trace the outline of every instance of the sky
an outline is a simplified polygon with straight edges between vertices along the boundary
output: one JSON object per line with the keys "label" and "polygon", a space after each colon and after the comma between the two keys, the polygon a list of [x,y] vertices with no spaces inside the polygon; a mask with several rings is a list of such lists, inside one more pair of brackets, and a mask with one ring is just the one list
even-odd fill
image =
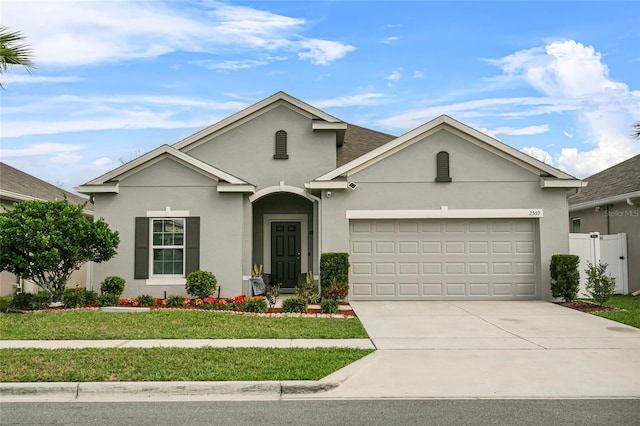
{"label": "sky", "polygon": [[163,144],[172,144],[280,90],[348,122],[398,136],[444,113],[581,179],[640,153],[640,141],[632,137],[634,123],[640,120],[640,2],[580,2],[284,1],[128,0],[0,0],[0,24],[24,33],[38,67],[29,74],[19,67],[8,68],[0,77],[0,160],[69,191]]}

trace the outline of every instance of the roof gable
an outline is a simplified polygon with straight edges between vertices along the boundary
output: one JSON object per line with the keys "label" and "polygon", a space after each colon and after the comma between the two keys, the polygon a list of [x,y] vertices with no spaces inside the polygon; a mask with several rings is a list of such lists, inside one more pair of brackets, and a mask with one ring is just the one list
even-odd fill
{"label": "roof gable", "polygon": [[234,128],[279,106],[284,106],[308,117],[309,119],[314,121],[314,129],[325,130],[337,130],[343,132],[346,127],[346,123],[316,108],[281,91],[273,95],[198,132],[174,144],[174,148],[185,152],[197,146],[210,140],[219,134]]}
{"label": "roof gable", "polygon": [[348,176],[364,169],[377,162],[438,131],[445,129],[461,137],[466,140],[479,146],[541,176],[575,181],[575,178],[557,169],[511,147],[489,136],[445,115],[441,115],[419,127],[349,162],[326,174],[315,179],[315,181],[328,181],[341,176]]}
{"label": "roof gable", "polygon": [[89,194],[96,192],[118,192],[118,182],[123,179],[136,173],[141,170],[169,157],[189,168],[218,181],[223,181],[233,185],[245,186],[250,184],[243,180],[201,161],[170,146],[165,144],[156,149],[145,154],[99,177],[79,187],[78,192]]}

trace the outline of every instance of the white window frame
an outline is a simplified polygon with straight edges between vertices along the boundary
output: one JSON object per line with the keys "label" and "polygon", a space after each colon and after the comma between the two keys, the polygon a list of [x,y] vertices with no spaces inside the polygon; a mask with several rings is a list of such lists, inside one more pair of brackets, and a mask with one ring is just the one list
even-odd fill
{"label": "white window frame", "polygon": [[[185,278],[186,258],[186,217],[150,217],[150,234],[149,249],[150,263],[149,280],[156,281],[166,279],[174,280],[177,278]],[[163,245],[159,246],[154,244],[153,240],[154,234],[153,232],[155,220],[159,221],[174,220],[182,220],[183,224],[183,241],[182,245],[175,245],[169,246]],[[182,274],[156,274],[154,271],[154,249],[178,249],[182,248]]]}

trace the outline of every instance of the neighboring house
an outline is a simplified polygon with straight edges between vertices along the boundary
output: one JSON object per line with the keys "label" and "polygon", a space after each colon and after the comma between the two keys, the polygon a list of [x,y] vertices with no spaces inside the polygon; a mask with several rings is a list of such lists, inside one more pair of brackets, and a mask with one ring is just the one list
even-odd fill
{"label": "neighboring house", "polygon": [[[0,203],[3,208],[11,209],[14,204],[26,200],[40,200],[47,201],[62,200],[65,196],[71,204],[82,204],[87,203],[84,209],[84,214],[89,217],[93,217],[93,206],[87,199],[62,189],[12,167],[0,161]],[[41,289],[33,283],[21,279],[6,271],[0,271],[0,296],[12,295],[18,290],[29,292],[36,292]],[[67,287],[85,287],[88,281],[89,268],[86,264],[79,270],[73,273]]]}
{"label": "neighboring house", "polygon": [[629,292],[640,291],[640,154],[585,179],[589,185],[568,199],[569,205],[569,217],[571,232],[578,233],[598,232],[603,235],[626,233],[627,244],[628,276]]}
{"label": "neighboring house", "polygon": [[95,265],[94,278],[97,283],[106,275],[120,275],[127,280],[124,296],[185,294],[185,275],[198,268],[215,273],[224,297],[252,291],[248,280],[253,264],[264,264],[264,272],[290,290],[307,270],[319,275],[319,259],[322,252],[346,252],[350,254],[350,300],[477,300],[550,299],[548,270],[551,255],[568,251],[567,189],[580,187],[583,182],[444,115],[397,138],[346,123],[281,91],[173,145],[164,145],[76,189],[93,197],[97,216],[104,217],[112,229],[120,231],[119,254],[107,263]]}

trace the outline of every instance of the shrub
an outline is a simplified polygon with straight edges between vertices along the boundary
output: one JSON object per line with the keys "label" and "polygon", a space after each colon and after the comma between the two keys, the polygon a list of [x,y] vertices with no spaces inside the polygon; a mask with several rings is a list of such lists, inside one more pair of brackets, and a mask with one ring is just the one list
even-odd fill
{"label": "shrub", "polygon": [[115,296],[119,298],[122,293],[123,293],[126,281],[122,278],[117,276],[107,276],[101,283],[101,293],[104,294],[117,295]]}
{"label": "shrub", "polygon": [[156,300],[150,295],[141,295],[136,298],[139,307],[147,307],[156,306]]}
{"label": "shrub", "polygon": [[551,285],[552,297],[562,297],[565,302],[571,302],[576,298],[579,288],[580,277],[578,268],[579,264],[579,256],[568,254],[558,254],[552,256],[550,265]]}
{"label": "shrub", "polygon": [[335,314],[338,312],[338,304],[336,300],[330,299],[323,299],[321,303],[321,311],[322,313]]}
{"label": "shrub", "polygon": [[26,310],[31,309],[34,294],[30,293],[20,293],[15,295],[11,303],[10,308],[18,310]]}
{"label": "shrub", "polygon": [[118,306],[119,304],[119,296],[115,294],[111,294],[107,293],[105,294],[101,294],[98,298],[98,305],[102,307],[111,306]]}
{"label": "shrub", "polygon": [[304,298],[309,303],[314,303],[317,301],[318,297],[316,290],[315,280],[312,272],[310,270],[305,277],[305,283],[300,285],[295,288],[295,292],[297,296]]}
{"label": "shrub", "polygon": [[259,297],[255,297],[246,300],[246,311],[249,312],[263,313],[267,312],[267,302],[265,298]]}
{"label": "shrub", "polygon": [[[320,263],[320,278],[323,298],[337,298],[341,293],[343,299],[348,294],[349,284],[349,264],[348,253],[322,253]],[[340,291],[334,291],[337,287]]]}
{"label": "shrub", "polygon": [[12,305],[12,302],[14,297],[13,295],[9,295],[9,296],[0,297],[0,312],[2,313],[6,313]]}
{"label": "shrub", "polygon": [[42,310],[47,309],[51,305],[52,301],[52,295],[45,291],[41,291],[33,296],[31,303],[31,310]]}
{"label": "shrub", "polygon": [[308,303],[307,300],[302,297],[298,296],[293,296],[295,297],[290,297],[284,300],[282,304],[283,311],[287,313],[303,313],[306,311]]}
{"label": "shrub", "polygon": [[613,295],[615,288],[615,278],[605,275],[608,264],[599,262],[595,265],[588,261],[588,265],[585,271],[587,278],[586,291],[598,304],[602,305]]}
{"label": "shrub", "polygon": [[89,290],[84,292],[84,296],[86,305],[97,305],[98,303],[98,295],[95,291]]}
{"label": "shrub", "polygon": [[199,270],[190,273],[187,277],[186,290],[188,294],[196,297],[203,298],[210,296],[216,289],[217,285],[217,281],[213,273],[206,271]]}
{"label": "shrub", "polygon": [[169,307],[176,307],[185,306],[186,304],[186,300],[184,296],[176,295],[172,295],[167,298],[166,306]]}
{"label": "shrub", "polygon": [[62,298],[63,303],[66,308],[77,308],[82,306],[86,303],[85,298],[86,294],[86,290],[82,288],[69,288],[64,290]]}

